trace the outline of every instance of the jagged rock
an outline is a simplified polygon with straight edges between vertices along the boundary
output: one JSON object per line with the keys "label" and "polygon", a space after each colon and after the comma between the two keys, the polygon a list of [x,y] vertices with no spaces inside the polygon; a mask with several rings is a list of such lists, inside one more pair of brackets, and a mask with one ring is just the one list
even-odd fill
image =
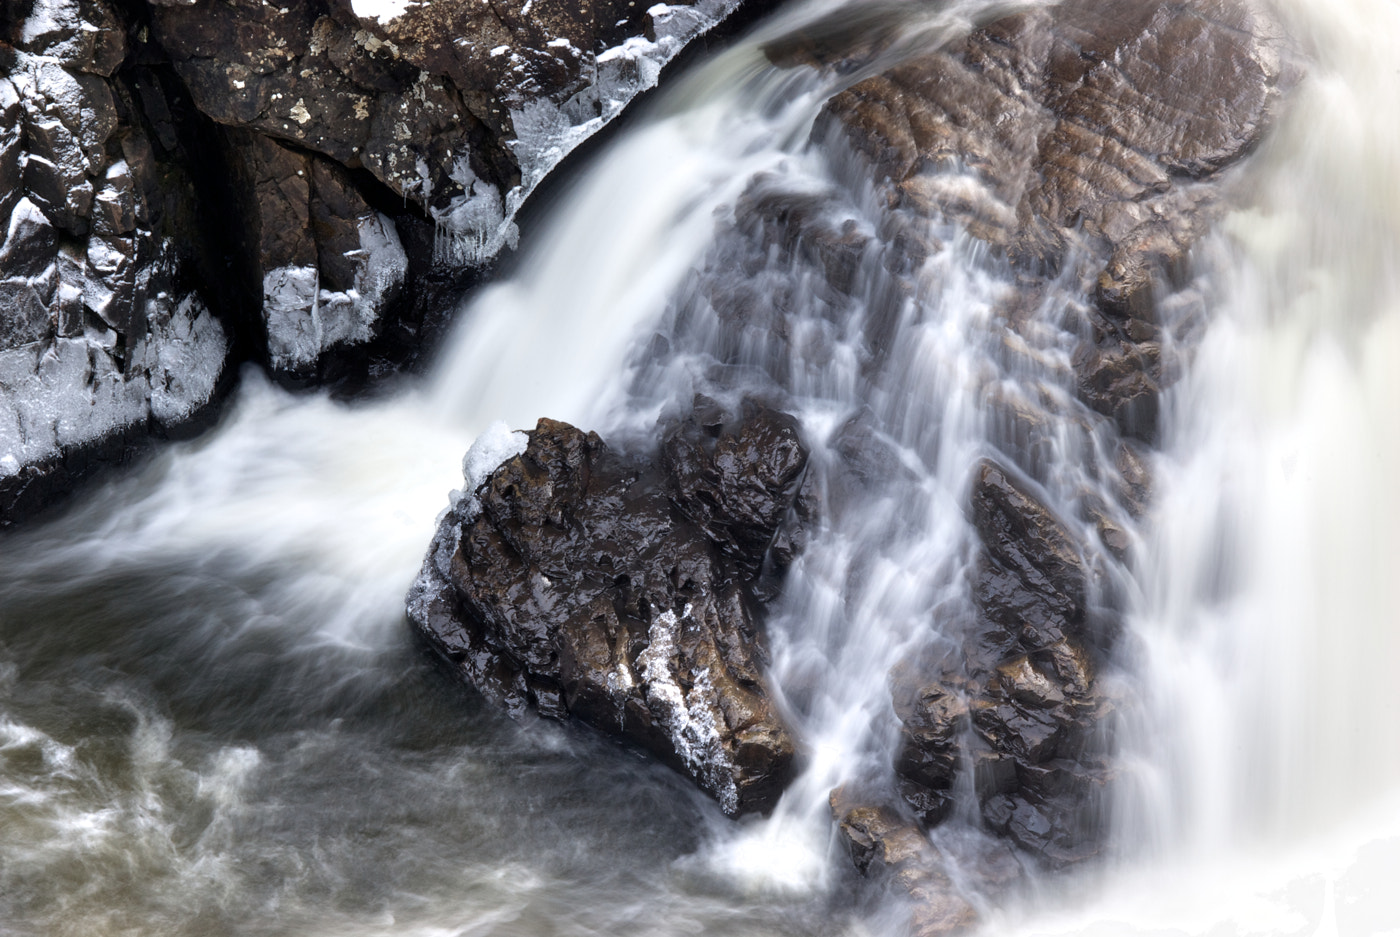
{"label": "jagged rock", "polygon": [[1053,868],[1067,866],[1097,855],[1102,846],[1112,745],[1108,729],[1117,705],[1098,676],[1093,654],[1106,652],[1114,635],[1086,628],[1086,594],[1092,577],[1069,530],[1025,487],[994,462],[984,461],[974,474],[971,514],[985,553],[974,569],[973,598],[979,615],[965,639],[962,656],[908,661],[891,675],[896,712],[902,722],[902,750],[896,762],[903,795],[926,825],[937,825],[947,814],[946,800],[964,766],[962,751],[970,757],[975,790],[986,826]]}
{"label": "jagged rock", "polygon": [[909,932],[916,937],[934,937],[966,931],[978,922],[978,914],[946,871],[944,857],[931,843],[919,826],[888,805],[863,803],[861,797],[838,787],[830,796],[830,806],[841,837],[858,871],[868,876],[887,880],[892,890],[907,897],[912,905]]}
{"label": "jagged rock", "polygon": [[230,133],[231,148],[238,159],[245,197],[243,209],[255,282],[262,283],[262,314],[269,357],[274,368],[291,371],[311,367],[324,352],[339,344],[364,344],[374,337],[380,324],[380,312],[399,295],[409,267],[392,218],[369,207],[344,169],[323,157],[291,149],[257,133]]}
{"label": "jagged rock", "polygon": [[[262,287],[262,316],[275,369],[310,375],[327,348],[363,344],[386,329],[386,319],[410,315],[394,304],[406,267],[400,242],[431,242],[432,255],[406,273],[410,279],[428,277],[432,261],[478,268],[517,243],[514,216],[531,191],[569,151],[619,113],[635,95],[655,84],[663,64],[738,6],[740,0],[700,0],[692,5],[642,6],[623,0],[569,4],[546,0],[515,7],[437,0],[407,5],[398,15],[358,16],[349,0],[293,0],[272,6],[257,0],[215,3],[157,3],[151,7],[151,40],[170,60],[203,114],[236,131],[227,135],[241,172],[247,246]],[[291,213],[283,242],[269,244],[263,233]],[[302,163],[303,185],[290,184],[293,163]],[[325,227],[345,229],[349,237],[323,237]],[[325,197],[328,181],[341,197]]]}
{"label": "jagged rock", "polygon": [[163,94],[157,87],[138,93],[131,73],[118,71],[127,53],[125,20],[102,0],[10,1],[3,6],[9,29],[0,39],[0,197],[5,235],[0,258],[0,525],[34,510],[103,460],[120,460],[150,432],[169,433],[193,420],[214,396],[229,344],[225,327],[212,311],[207,292],[219,282],[205,273],[219,264],[195,212],[181,141],[151,144],[146,104]]}
{"label": "jagged rock", "polygon": [[703,407],[669,432],[660,460],[637,459],[614,452],[597,437],[562,423],[541,419],[524,450],[498,467],[444,521],[409,600],[410,616],[432,646],[480,691],[518,713],[530,706],[553,718],[573,717],[643,745],[688,773],[732,815],[771,808],[791,772],[794,744],[771,702],[762,673],[764,659],[751,590],[775,530],[795,499],[807,457],[792,418],[747,400],[737,420],[720,415],[707,423]]}

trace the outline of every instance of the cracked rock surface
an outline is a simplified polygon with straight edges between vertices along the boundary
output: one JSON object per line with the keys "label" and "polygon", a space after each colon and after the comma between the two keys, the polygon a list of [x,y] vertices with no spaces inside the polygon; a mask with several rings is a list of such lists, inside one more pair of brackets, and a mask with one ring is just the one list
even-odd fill
{"label": "cracked rock surface", "polygon": [[518,243],[515,215],[531,191],[573,148],[617,115],[634,96],[656,84],[661,68],[689,42],[735,10],[740,0],[702,0],[690,5],[641,6],[624,0],[459,3],[454,0],[426,0],[389,19],[358,15],[349,0],[179,2],[154,0],[150,10],[150,40],[173,65],[200,111],[226,129],[245,226],[251,280],[261,288],[259,303],[270,363],[278,370],[311,375],[331,348],[364,345],[387,329],[412,346],[424,326],[420,298],[436,268],[479,268]]}
{"label": "cracked rock surface", "polygon": [[97,460],[123,455],[126,439],[175,430],[195,418],[214,396],[229,345],[225,327],[211,309],[206,287],[213,252],[193,203],[194,181],[183,166],[191,156],[184,140],[156,132],[147,114],[157,104],[167,115],[173,104],[155,75],[143,69],[117,70],[129,54],[122,16],[102,0],[67,3],[5,4],[9,33],[0,36],[0,290],[0,524],[34,509]]}
{"label": "cracked rock surface", "polygon": [[409,599],[409,615],[433,648],[468,682],[518,715],[530,708],[553,718],[573,717],[647,748],[695,779],[731,815],[771,809],[792,772],[793,740],[773,705],[763,672],[766,661],[754,589],[767,552],[796,497],[807,459],[793,418],[750,400],[734,415],[701,401],[694,414],[666,434],[660,458],[635,458],[612,451],[598,436],[555,421],[541,420],[522,451],[496,468],[445,517]]}
{"label": "cracked rock surface", "polygon": [[657,81],[663,65],[738,6],[739,0],[647,7],[620,0],[467,4],[429,0],[387,20],[356,15],[351,2],[216,0],[2,0],[0,24],[0,524],[36,510],[98,463],[124,459],[141,441],[201,420],[230,366],[250,358],[297,385],[324,383],[351,390],[427,356],[462,288],[517,238],[514,215],[541,179],[573,149]]}

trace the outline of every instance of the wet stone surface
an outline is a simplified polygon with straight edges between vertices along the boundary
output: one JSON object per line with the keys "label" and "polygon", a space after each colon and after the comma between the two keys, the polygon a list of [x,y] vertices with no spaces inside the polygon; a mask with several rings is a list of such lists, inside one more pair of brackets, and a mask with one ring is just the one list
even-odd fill
{"label": "wet stone surface", "polygon": [[474,494],[480,510],[468,516],[461,509],[448,513],[409,601],[410,616],[428,641],[465,680],[518,715],[531,708],[554,719],[572,717],[643,746],[693,777],[731,815],[771,809],[792,771],[794,741],[772,705],[763,673],[766,660],[754,588],[767,551],[796,498],[807,456],[793,418],[749,400],[733,415],[702,399],[695,412],[665,435],[661,459],[634,458],[612,451],[598,436],[555,421],[541,420],[523,452],[496,468]]}

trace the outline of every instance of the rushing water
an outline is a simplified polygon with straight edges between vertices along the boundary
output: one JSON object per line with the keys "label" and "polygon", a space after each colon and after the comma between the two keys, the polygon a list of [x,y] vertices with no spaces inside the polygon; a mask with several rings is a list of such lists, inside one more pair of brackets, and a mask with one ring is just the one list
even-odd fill
{"label": "rushing water", "polygon": [[[276,390],[251,371],[215,432],[171,448],[52,519],[0,540],[0,934],[864,934],[898,927],[832,847],[825,800],[834,783],[887,779],[892,722],[883,675],[896,658],[940,636],[928,623],[962,600],[959,573],[973,549],[961,508],[970,465],[1003,437],[988,400],[1040,400],[1052,429],[1030,472],[1068,517],[1096,446],[1077,434],[1063,374],[1072,338],[1044,308],[1008,347],[992,330],[1007,284],[995,265],[956,231],[897,299],[875,262],[861,265],[852,303],[835,302],[772,257],[747,267],[760,298],[783,282],[793,317],[785,344],[725,324],[703,283],[726,258],[723,226],[757,174],[765,192],[820,193],[838,221],[872,231],[879,214],[838,153],[806,144],[814,114],[842,80],[768,69],[752,40],[685,78],[586,172],[512,278],[476,295],[430,384],[387,401],[351,406]],[[1123,730],[1114,858],[1092,874],[1044,886],[1017,906],[985,909],[989,933],[1400,933],[1400,752],[1393,662],[1400,647],[1400,371],[1400,132],[1383,105],[1400,99],[1400,67],[1384,39],[1400,34],[1400,10],[1384,0],[1308,5],[1283,10],[1309,66],[1281,126],[1235,181],[1239,207],[1196,254],[1211,323],[1182,382],[1171,392],[1155,497],[1131,570],[1110,565],[1130,610],[1122,664],[1137,701]],[[472,439],[498,419],[524,428],[544,414],[634,441],[696,390],[729,400],[759,388],[801,416],[826,498],[823,522],[770,618],[776,687],[810,756],[772,819],[734,824],[672,771],[578,726],[512,722],[438,674],[410,640],[401,603]],[[986,6],[901,13],[907,41],[927,45],[965,29]],[[840,432],[857,412],[867,445],[886,454],[874,483],[851,476]],[[874,315],[892,317],[899,339],[877,368],[859,360],[859,336]]]}

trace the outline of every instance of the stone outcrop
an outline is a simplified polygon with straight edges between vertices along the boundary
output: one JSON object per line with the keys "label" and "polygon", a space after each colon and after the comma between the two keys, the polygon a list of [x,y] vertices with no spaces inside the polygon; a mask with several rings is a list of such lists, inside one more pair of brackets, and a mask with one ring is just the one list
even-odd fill
{"label": "stone outcrop", "polygon": [[909,661],[892,676],[895,706],[902,723],[902,747],[896,766],[904,796],[927,826],[935,826],[946,818],[948,798],[960,771],[970,770],[986,827],[1011,839],[1028,854],[1054,867],[1064,867],[1098,854],[1106,811],[1103,796],[1110,777],[1110,725],[1116,704],[1097,674],[1114,639],[1112,629],[1095,628],[1086,604],[1093,576],[1069,530],[1027,488],[994,462],[986,461],[974,473],[971,515],[983,548],[972,572],[972,596],[978,614],[959,654],[937,661]]}
{"label": "stone outcrop", "polygon": [[[967,36],[933,51],[917,48],[886,11],[841,11],[765,48],[774,63],[867,75],[827,101],[812,138],[830,151],[837,175],[827,192],[756,178],[740,202],[706,273],[741,267],[747,278],[702,278],[697,293],[721,326],[718,356],[745,341],[744,357],[779,363],[772,376],[785,385],[796,362],[821,360],[813,335],[826,322],[858,322],[860,375],[878,387],[889,368],[910,367],[897,348],[910,297],[939,285],[942,238],[972,238],[991,255],[987,267],[1007,285],[992,321],[1006,336],[991,355],[985,392],[989,440],[1000,452],[972,467],[967,514],[977,539],[964,606],[940,607],[930,647],[897,665],[889,679],[900,734],[892,787],[833,792],[833,815],[859,869],[880,876],[914,900],[916,933],[936,934],[965,928],[975,916],[964,896],[1014,887],[1019,864],[1061,870],[1100,855],[1104,846],[1117,700],[1110,673],[1118,632],[1111,567],[1132,554],[1132,525],[1151,497],[1143,447],[1156,441],[1159,396],[1178,374],[1205,312],[1188,253],[1217,217],[1232,167],[1259,143],[1293,75],[1276,24],[1248,4],[1220,0],[1180,3],[1072,1],[985,20]],[[828,442],[854,477],[898,475],[899,461],[880,457],[879,432],[856,416]],[[958,875],[927,834],[970,810],[1010,853],[958,859]],[[1087,466],[1052,477],[1077,452]],[[797,325],[800,308],[818,325]],[[862,203],[872,182],[875,207]]]}
{"label": "stone outcrop", "polygon": [[321,356],[337,346],[362,345],[372,340],[379,330],[381,313],[402,294],[409,263],[392,218],[370,207],[343,166],[323,157],[291,148],[259,134],[230,131],[241,214],[251,266],[248,282],[261,285],[261,310],[269,362],[275,370],[294,371],[314,367]]}
{"label": "stone outcrop", "polygon": [[124,17],[102,0],[42,3],[20,16],[14,2],[4,4],[9,31],[0,37],[0,217],[5,225],[0,254],[0,524],[35,508],[97,460],[122,457],[128,439],[179,430],[210,403],[224,369],[229,337],[210,287],[219,284],[217,248],[204,234],[210,222],[195,207],[191,142],[167,130],[170,116],[182,104],[148,68],[118,69],[128,56]]}
{"label": "stone outcrop", "polygon": [[738,6],[738,0],[702,0],[692,5],[640,6],[627,0],[596,0],[581,4],[542,0],[513,6],[440,0],[378,7],[341,0],[194,2],[151,0],[150,41],[172,64],[201,112],[226,129],[250,279],[261,288],[259,303],[269,361],[275,369],[310,376],[327,368],[321,359],[333,349],[362,346],[389,330],[411,345],[420,339],[435,264],[477,269],[517,243],[516,213],[534,188],[575,146],[617,115],[634,96],[655,84],[663,64]]}
{"label": "stone outcrop", "polygon": [[545,174],[658,79],[661,68],[689,42],[737,8],[739,0],[642,7],[620,0],[567,4],[546,0],[513,8],[432,0],[370,15],[346,0],[267,4],[250,0],[4,0],[0,5],[0,509],[0,524],[36,509],[99,462],[123,459],[152,432],[166,435],[200,417],[237,361],[257,360],[294,384],[325,382],[350,390],[429,353],[464,285],[516,239],[515,214]]}
{"label": "stone outcrop", "polygon": [[772,808],[791,771],[795,747],[763,681],[765,659],[754,591],[770,546],[789,519],[808,458],[792,418],[750,400],[735,415],[702,398],[693,413],[666,434],[659,459],[635,458],[613,451],[596,435],[551,420],[541,420],[522,451],[496,468],[445,517],[409,601],[409,615],[433,648],[467,681],[517,714],[530,708],[553,718],[572,717],[641,745],[688,773],[732,815]]}

